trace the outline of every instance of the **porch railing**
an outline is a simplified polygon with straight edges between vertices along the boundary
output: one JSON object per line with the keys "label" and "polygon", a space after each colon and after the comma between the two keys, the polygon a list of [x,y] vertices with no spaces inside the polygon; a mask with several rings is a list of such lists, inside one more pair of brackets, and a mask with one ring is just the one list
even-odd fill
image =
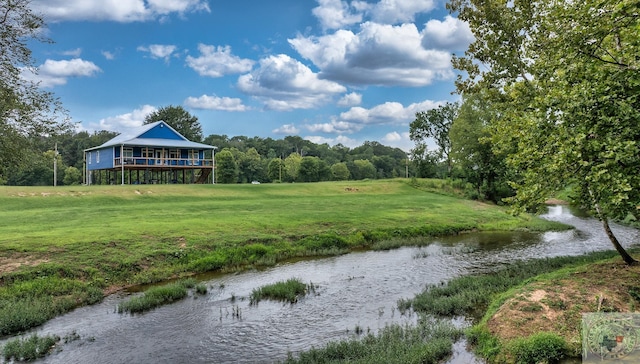
{"label": "porch railing", "polygon": [[210,160],[189,158],[156,158],[134,157],[123,157],[125,158],[116,157],[114,160],[114,167],[122,167],[122,162],[124,162],[124,166],[164,167],[212,167],[212,161]]}

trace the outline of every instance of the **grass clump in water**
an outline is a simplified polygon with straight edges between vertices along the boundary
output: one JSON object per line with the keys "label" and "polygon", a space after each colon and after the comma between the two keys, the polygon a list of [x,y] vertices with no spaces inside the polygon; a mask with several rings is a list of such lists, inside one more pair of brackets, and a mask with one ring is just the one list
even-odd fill
{"label": "grass clump in water", "polygon": [[171,303],[181,299],[188,295],[188,289],[195,287],[197,283],[195,279],[187,279],[163,286],[155,287],[149,289],[141,296],[134,297],[125,302],[118,305],[118,313],[122,313],[126,312],[133,313],[137,313],[147,311],[165,304]]}
{"label": "grass clump in water", "polygon": [[31,361],[46,356],[60,339],[59,337],[50,335],[44,337],[40,337],[34,334],[30,337],[25,339],[19,339],[12,340],[6,343],[2,350],[2,354],[6,362],[13,360],[17,362],[22,361]]}
{"label": "grass clump in water", "polygon": [[291,278],[286,281],[282,281],[260,287],[253,290],[250,296],[250,304],[256,304],[263,299],[269,299],[293,303],[297,302],[299,296],[303,296],[311,291],[315,291],[315,287],[312,283],[308,285],[302,283],[299,279]]}
{"label": "grass clump in water", "polygon": [[462,331],[454,327],[449,321],[430,318],[426,319],[422,318],[417,326],[409,326],[393,325],[385,327],[376,334],[369,333],[361,339],[354,339],[329,343],[323,348],[318,349],[314,348],[308,351],[299,354],[296,359],[291,353],[284,364],[329,363],[378,364],[376,363],[395,364],[418,363],[439,363],[452,354],[452,344],[462,335]]}

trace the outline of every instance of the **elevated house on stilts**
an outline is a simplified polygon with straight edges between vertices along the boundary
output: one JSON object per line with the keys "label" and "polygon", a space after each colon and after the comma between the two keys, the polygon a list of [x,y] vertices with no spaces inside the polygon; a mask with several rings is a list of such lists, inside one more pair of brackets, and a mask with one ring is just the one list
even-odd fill
{"label": "elevated house on stilts", "polygon": [[215,183],[215,151],[216,147],[190,141],[162,120],[154,123],[144,125],[121,134],[101,145],[84,151],[84,181],[86,185],[97,184],[144,184],[167,183]]}

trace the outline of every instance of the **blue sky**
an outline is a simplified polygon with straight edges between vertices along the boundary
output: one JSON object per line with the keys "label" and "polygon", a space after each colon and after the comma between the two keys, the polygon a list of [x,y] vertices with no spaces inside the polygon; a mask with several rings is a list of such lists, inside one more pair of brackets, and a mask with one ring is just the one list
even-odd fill
{"label": "blue sky", "polygon": [[408,150],[414,146],[409,139],[409,125],[416,113],[459,98],[453,94],[455,74],[450,61],[452,53],[461,54],[473,38],[467,26],[447,13],[444,0],[381,0],[377,1],[301,0],[32,0],[32,7],[48,24],[47,34],[54,44],[30,43],[38,70],[38,75],[24,74],[59,97],[80,130],[108,130],[120,132],[142,124],[145,116],[158,108],[171,105],[182,106],[199,119],[205,136],[213,134],[256,136],[278,139],[288,135],[298,135],[315,143],[342,144],[353,148],[369,140]]}

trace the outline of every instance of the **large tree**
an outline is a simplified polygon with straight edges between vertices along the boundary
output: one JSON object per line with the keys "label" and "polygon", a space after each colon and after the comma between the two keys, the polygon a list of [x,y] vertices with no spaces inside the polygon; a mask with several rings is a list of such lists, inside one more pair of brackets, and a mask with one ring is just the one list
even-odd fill
{"label": "large tree", "polygon": [[602,222],[604,229],[613,245],[628,265],[636,262],[620,244],[609,227],[609,219],[632,215],[640,219],[640,67],[640,36],[640,17],[637,0],[583,0],[579,1],[533,0],[499,1],[471,0],[450,0],[449,9],[459,13],[459,18],[468,22],[476,38],[463,57],[454,59],[456,67],[469,73],[466,79],[459,79],[458,86],[462,93],[482,88],[491,93],[499,114],[492,127],[493,142],[508,154],[508,162],[520,177],[512,183],[518,193],[512,200],[517,209],[533,208],[541,205],[544,199],[566,186],[573,186],[575,201],[592,211]]}
{"label": "large tree", "polygon": [[410,139],[416,143],[413,154],[416,156],[423,156],[427,151],[428,140],[433,139],[438,147],[438,156],[446,161],[447,171],[450,175],[452,166],[450,153],[451,151],[451,141],[449,135],[450,128],[458,114],[459,107],[458,103],[452,103],[448,102],[433,109],[416,113],[416,118],[410,125]]}
{"label": "large tree", "polygon": [[30,81],[26,74],[37,73],[31,51],[26,44],[31,41],[51,42],[43,37],[45,25],[43,19],[32,12],[29,0],[0,0],[0,182],[3,181],[8,168],[18,166],[26,162],[27,151],[31,148],[31,141],[38,136],[51,135],[69,130],[71,126],[65,111],[52,93],[40,90],[37,83]]}
{"label": "large tree", "polygon": [[190,141],[201,142],[203,139],[202,128],[197,117],[192,115],[181,106],[171,106],[162,107],[146,116],[145,120],[145,124],[148,124],[159,121],[164,121]]}

